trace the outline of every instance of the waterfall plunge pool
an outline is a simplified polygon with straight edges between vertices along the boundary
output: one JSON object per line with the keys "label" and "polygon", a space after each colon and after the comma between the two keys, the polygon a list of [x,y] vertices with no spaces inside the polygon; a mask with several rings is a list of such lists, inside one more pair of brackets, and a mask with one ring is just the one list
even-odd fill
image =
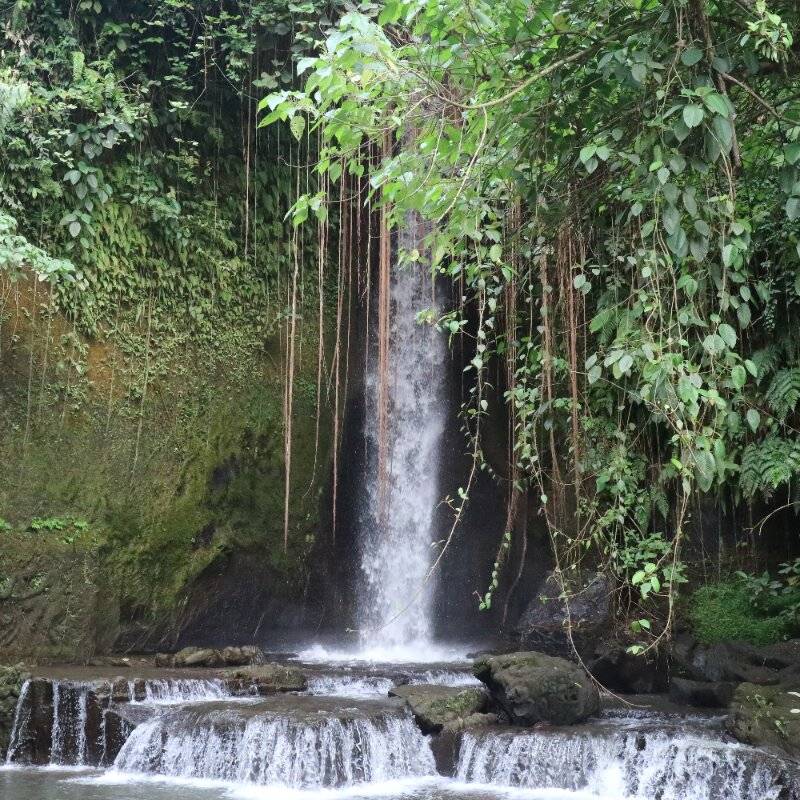
{"label": "waterfall plunge pool", "polygon": [[357,800],[375,798],[390,800],[625,800],[625,795],[615,794],[600,795],[592,791],[573,792],[556,789],[526,789],[462,783],[449,778],[435,777],[407,779],[336,789],[294,790],[283,787],[267,787],[228,783],[204,779],[179,779],[81,769],[74,770],[10,768],[0,768],[0,799],[5,800]]}

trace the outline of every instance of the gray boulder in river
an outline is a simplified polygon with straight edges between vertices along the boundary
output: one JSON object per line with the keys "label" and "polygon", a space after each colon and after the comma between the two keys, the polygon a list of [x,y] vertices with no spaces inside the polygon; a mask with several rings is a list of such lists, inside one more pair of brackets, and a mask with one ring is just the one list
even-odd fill
{"label": "gray boulder in river", "polygon": [[599,711],[599,694],[596,686],[583,669],[568,660],[535,652],[519,652],[483,658],[475,662],[474,673],[489,689],[494,700],[508,716],[514,725],[533,725],[540,722],[561,725],[576,724]]}

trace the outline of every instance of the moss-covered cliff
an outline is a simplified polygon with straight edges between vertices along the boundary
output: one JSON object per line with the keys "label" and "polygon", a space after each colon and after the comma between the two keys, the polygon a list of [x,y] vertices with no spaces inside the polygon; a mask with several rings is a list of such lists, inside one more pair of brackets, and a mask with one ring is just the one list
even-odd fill
{"label": "moss-covered cliff", "polygon": [[320,496],[329,479],[329,422],[323,401],[318,426],[316,403],[316,350],[309,345],[298,361],[295,380],[288,550],[284,550],[284,361],[279,328],[219,324],[212,336],[193,338],[191,328],[158,329],[156,308],[148,321],[135,319],[95,337],[80,336],[53,308],[35,305],[32,284],[7,285],[0,327],[0,456],[4,472],[0,491],[0,657],[33,656],[42,659],[82,659],[112,646],[118,639],[128,646],[148,646],[155,636],[173,638],[181,626],[204,615],[193,581],[235,558],[259,566],[263,591],[275,591],[289,604],[300,601],[309,556],[320,526]]}

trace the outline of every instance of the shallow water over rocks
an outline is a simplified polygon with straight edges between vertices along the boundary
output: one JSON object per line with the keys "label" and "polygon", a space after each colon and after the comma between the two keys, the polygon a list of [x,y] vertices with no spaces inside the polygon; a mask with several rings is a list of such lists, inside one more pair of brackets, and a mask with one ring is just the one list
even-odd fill
{"label": "shallow water over rocks", "polygon": [[340,662],[303,664],[308,690],[265,696],[235,695],[220,677],[206,672],[128,679],[129,693],[110,675],[91,681],[84,671],[60,672],[57,680],[38,678],[27,684],[20,699],[8,764],[0,772],[0,798],[11,800],[215,800],[223,798],[326,798],[387,797],[393,800],[459,800],[513,796],[567,800],[800,800],[800,772],[789,760],[735,743],[724,733],[724,717],[691,713],[667,704],[664,709],[607,707],[598,718],[579,726],[526,729],[495,725],[435,736],[423,735],[403,701],[385,696],[392,686],[408,682],[461,686],[475,682],[463,664],[370,665]]}

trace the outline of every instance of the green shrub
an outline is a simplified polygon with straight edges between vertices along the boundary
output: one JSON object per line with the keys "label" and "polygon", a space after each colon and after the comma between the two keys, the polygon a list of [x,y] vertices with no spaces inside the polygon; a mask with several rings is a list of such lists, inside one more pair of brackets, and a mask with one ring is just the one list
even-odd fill
{"label": "green shrub", "polygon": [[771,644],[798,633],[798,626],[780,614],[781,608],[770,607],[764,610],[758,610],[753,606],[747,588],[742,582],[732,581],[703,586],[694,592],[689,601],[688,615],[695,635],[699,641],[708,644],[729,640],[737,640],[759,645]]}

